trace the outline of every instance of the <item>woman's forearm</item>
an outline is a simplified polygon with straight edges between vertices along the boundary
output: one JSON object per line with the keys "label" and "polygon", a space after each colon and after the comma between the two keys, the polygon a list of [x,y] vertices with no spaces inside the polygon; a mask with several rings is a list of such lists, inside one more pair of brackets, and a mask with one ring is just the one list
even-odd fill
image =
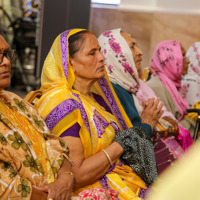
{"label": "woman's forearm", "polygon": [[58,172],[58,176],[57,179],[58,179],[63,175],[65,174],[65,176],[70,184],[73,184],[74,183],[76,179],[75,180],[75,176],[72,171],[72,167],[70,162],[66,159],[64,157],[64,161],[63,164],[59,170]]}
{"label": "woman's forearm", "polygon": [[[79,167],[75,168],[75,175],[77,179],[77,182],[75,183],[74,188],[79,188],[93,183],[98,180],[103,176],[104,176],[110,167],[111,167],[110,162],[106,155],[103,151],[101,151],[83,160]],[[114,142],[109,146],[105,148],[105,149],[113,164],[119,159],[123,152],[123,148],[116,142]]]}

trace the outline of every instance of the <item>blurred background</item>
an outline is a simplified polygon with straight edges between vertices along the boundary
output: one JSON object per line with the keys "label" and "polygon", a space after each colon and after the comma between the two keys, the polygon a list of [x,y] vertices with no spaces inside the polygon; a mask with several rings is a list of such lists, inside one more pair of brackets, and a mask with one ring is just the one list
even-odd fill
{"label": "blurred background", "polygon": [[200,40],[200,0],[139,0],[57,0],[0,0],[0,30],[8,42],[12,49],[15,49],[17,54],[16,58],[12,65],[12,85],[7,89],[18,93],[22,98],[30,91],[40,88],[40,79],[43,62],[56,36],[67,29],[72,28],[87,28],[93,31],[97,37],[103,32],[107,30],[121,27],[125,31],[131,34],[135,38],[143,52],[143,68],[148,66],[155,47],[161,40],[175,40],[180,41],[185,49],[195,42]]}

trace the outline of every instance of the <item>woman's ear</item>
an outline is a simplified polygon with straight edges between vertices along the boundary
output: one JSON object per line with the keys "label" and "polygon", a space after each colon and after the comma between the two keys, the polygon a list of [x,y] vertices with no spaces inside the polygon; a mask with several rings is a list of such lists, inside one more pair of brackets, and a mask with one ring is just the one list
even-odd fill
{"label": "woman's ear", "polygon": [[75,67],[74,62],[72,57],[69,57],[69,62],[75,74]]}

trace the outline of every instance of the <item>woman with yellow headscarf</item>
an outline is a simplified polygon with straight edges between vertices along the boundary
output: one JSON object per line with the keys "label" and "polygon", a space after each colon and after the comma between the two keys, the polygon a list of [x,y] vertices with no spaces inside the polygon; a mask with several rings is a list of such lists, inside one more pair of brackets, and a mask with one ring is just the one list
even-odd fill
{"label": "woman with yellow headscarf", "polygon": [[[71,149],[70,156],[74,162],[73,169],[76,179],[74,194],[76,194],[86,189],[97,187],[111,188],[119,192],[119,199],[131,199],[138,200],[142,198],[142,193],[146,188],[145,182],[136,174],[132,168],[120,161],[120,156],[125,152],[123,147],[117,142],[113,141],[117,133],[128,128],[133,127],[119,102],[108,79],[104,66],[104,57],[100,51],[100,47],[96,38],[89,30],[74,29],[63,32],[56,38],[44,63],[41,82],[43,94],[41,98],[37,101],[35,105],[43,117],[49,129],[64,139]],[[141,127],[140,132],[145,132]],[[155,162],[150,161],[150,165]]]}

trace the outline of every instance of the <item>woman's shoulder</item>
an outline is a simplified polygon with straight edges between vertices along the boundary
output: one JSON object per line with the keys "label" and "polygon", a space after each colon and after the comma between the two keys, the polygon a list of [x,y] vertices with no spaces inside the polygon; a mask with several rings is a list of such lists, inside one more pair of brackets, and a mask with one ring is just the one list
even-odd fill
{"label": "woman's shoulder", "polygon": [[6,96],[10,98],[15,98],[23,100],[21,99],[23,98],[18,95],[12,92],[5,90],[4,89],[1,93],[1,95]]}
{"label": "woman's shoulder", "polygon": [[158,76],[152,75],[151,78],[152,79],[150,79],[146,82],[148,86],[152,88],[152,89],[156,88],[159,89],[157,88],[161,89],[164,89],[165,91],[165,86],[164,85]]}
{"label": "woman's shoulder", "polygon": [[114,83],[112,83],[112,85],[116,93],[122,95],[120,96],[127,95],[132,95],[130,93],[119,85]]}

